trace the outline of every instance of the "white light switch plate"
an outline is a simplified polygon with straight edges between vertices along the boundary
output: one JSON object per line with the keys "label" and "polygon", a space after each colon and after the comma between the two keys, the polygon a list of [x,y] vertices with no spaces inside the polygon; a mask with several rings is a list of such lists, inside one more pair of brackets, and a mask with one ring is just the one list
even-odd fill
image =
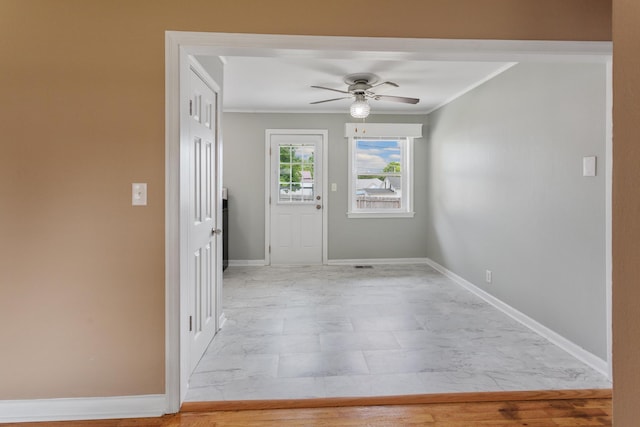
{"label": "white light switch plate", "polygon": [[147,206],[147,183],[132,183],[132,206]]}
{"label": "white light switch plate", "polygon": [[596,157],[594,156],[591,156],[587,157],[583,157],[583,176],[586,177],[595,177],[596,175]]}

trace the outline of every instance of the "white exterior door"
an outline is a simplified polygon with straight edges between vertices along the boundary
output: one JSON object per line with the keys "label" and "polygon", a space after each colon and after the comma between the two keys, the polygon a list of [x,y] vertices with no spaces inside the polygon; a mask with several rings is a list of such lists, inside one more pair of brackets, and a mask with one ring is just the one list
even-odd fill
{"label": "white exterior door", "polygon": [[267,142],[270,148],[269,187],[269,237],[268,246],[270,265],[311,265],[323,263],[323,213],[325,203],[323,189],[323,149],[327,132],[319,131],[285,131],[269,130],[267,134]]}
{"label": "white exterior door", "polygon": [[218,174],[218,126],[219,90],[211,81],[208,85],[193,64],[190,68],[188,144],[189,172],[189,201],[188,260],[187,264],[189,289],[188,301],[189,331],[189,372],[193,371],[218,329],[218,300],[222,263],[220,247],[222,219],[219,215]]}

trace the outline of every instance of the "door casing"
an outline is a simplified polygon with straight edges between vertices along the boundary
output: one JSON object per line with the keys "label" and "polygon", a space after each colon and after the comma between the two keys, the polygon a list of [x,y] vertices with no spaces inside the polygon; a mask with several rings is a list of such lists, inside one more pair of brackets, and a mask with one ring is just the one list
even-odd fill
{"label": "door casing", "polygon": [[[347,52],[351,58],[372,58],[394,60],[410,59],[457,61],[479,60],[488,61],[591,61],[605,63],[609,68],[606,85],[607,104],[611,104],[612,85],[611,76],[612,43],[604,41],[546,41],[434,39],[355,37],[282,35],[165,31],[165,296],[165,361],[166,413],[178,412],[183,398],[180,371],[180,233],[180,120],[180,74],[189,55],[210,55],[277,56],[285,53],[291,56],[307,57],[342,58]],[[608,160],[605,171],[606,187],[606,243],[607,355],[608,372],[612,371],[611,344],[612,328],[611,324],[612,260],[611,250],[612,198],[612,163]],[[607,157],[612,152],[612,117],[608,110],[606,143]]]}

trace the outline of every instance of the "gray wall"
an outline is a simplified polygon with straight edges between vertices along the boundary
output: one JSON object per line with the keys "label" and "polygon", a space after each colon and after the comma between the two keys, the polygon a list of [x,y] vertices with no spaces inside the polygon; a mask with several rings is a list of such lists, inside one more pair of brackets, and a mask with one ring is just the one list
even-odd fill
{"label": "gray wall", "polygon": [[196,59],[200,64],[209,74],[216,83],[222,87],[223,87],[224,77],[224,66],[219,57],[213,56],[196,56]]}
{"label": "gray wall", "polygon": [[[421,191],[428,196],[428,229],[424,236],[430,258],[591,352],[606,360],[605,235],[605,66],[598,64],[519,64],[430,115],[429,150],[430,173]],[[582,156],[598,155],[598,177],[582,177]],[[485,269],[493,270],[493,284],[485,283]]]}
{"label": "gray wall", "polygon": [[[223,117],[223,185],[229,188],[230,220],[229,224],[230,260],[264,260],[265,218],[264,192],[265,164],[265,129],[327,129],[329,138],[328,183],[337,183],[337,192],[328,192],[328,237],[329,243],[328,254],[329,260],[371,258],[413,258],[426,256],[427,221],[426,216],[427,194],[416,189],[414,207],[416,214],[414,218],[366,219],[350,219],[346,217],[348,198],[348,149],[347,140],[344,136],[344,123],[354,121],[348,114],[275,114],[225,113]],[[418,183],[427,181],[426,159],[427,146],[424,138],[415,140],[415,179]],[[424,116],[371,115],[366,122],[424,123]]]}

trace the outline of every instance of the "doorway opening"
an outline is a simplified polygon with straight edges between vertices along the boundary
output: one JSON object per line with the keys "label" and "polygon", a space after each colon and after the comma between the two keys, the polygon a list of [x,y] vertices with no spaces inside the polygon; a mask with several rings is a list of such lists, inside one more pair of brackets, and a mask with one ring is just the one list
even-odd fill
{"label": "doorway opening", "polygon": [[[389,59],[398,58],[457,60],[501,60],[508,61],[557,59],[560,54],[566,58],[598,58],[604,62],[610,61],[611,43],[518,42],[445,40],[389,39],[293,36],[277,36],[265,37],[260,35],[212,34],[168,32],[166,46],[167,88],[167,118],[166,125],[167,151],[166,190],[167,222],[167,261],[166,265],[167,309],[166,317],[167,367],[166,375],[168,411],[177,410],[184,394],[181,386],[180,353],[180,288],[179,247],[180,225],[177,207],[179,200],[179,154],[176,142],[180,140],[179,109],[180,90],[179,77],[180,63],[190,54],[219,56],[234,55],[278,56],[284,52],[294,56],[317,55],[340,56],[348,52],[359,52],[364,56]],[[607,220],[607,272],[606,276],[608,361],[610,367],[610,294],[611,284],[610,225],[611,221],[610,184],[611,165],[607,169]],[[607,142],[610,152],[610,113],[609,118]],[[609,79],[606,90],[610,95],[611,83]]]}

